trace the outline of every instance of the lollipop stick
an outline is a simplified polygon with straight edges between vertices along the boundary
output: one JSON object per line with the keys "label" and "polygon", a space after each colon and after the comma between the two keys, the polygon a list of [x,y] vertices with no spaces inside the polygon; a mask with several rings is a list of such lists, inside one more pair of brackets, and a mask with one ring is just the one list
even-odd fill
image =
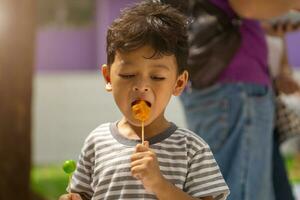
{"label": "lollipop stick", "polygon": [[142,144],[144,144],[144,121],[142,121]]}
{"label": "lollipop stick", "polygon": [[[72,174],[68,174],[69,181],[68,185],[70,186],[68,187],[72,187],[69,185],[71,184]],[[69,189],[69,194],[71,194],[71,191]]]}

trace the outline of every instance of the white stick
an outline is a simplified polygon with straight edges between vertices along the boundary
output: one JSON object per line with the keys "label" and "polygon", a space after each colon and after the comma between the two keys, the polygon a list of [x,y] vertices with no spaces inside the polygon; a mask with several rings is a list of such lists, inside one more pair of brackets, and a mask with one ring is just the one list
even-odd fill
{"label": "white stick", "polygon": [[144,121],[142,121],[142,143],[144,146]]}

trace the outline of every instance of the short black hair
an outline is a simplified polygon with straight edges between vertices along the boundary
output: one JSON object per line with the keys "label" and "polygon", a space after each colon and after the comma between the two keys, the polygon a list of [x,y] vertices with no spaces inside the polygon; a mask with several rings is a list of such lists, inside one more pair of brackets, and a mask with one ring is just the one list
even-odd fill
{"label": "short black hair", "polygon": [[169,5],[151,1],[144,1],[129,8],[124,9],[121,13],[120,17],[113,21],[107,32],[107,62],[110,66],[114,61],[116,51],[125,52],[135,50],[145,45],[150,45],[155,51],[151,57],[165,55],[174,55],[176,58],[179,73],[183,72],[187,64],[188,49],[187,34],[187,18],[179,11]]}

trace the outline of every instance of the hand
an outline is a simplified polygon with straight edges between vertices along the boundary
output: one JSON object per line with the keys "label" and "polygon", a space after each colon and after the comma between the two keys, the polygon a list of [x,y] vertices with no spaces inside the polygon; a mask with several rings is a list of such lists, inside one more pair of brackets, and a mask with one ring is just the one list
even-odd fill
{"label": "hand", "polygon": [[144,145],[140,144],[136,145],[136,149],[135,153],[131,156],[131,173],[133,177],[142,181],[142,183],[147,191],[152,192],[154,192],[157,187],[162,184],[165,180],[160,171],[158,161],[155,152],[152,151],[149,147],[149,142],[145,140]]}
{"label": "hand", "polygon": [[277,21],[276,23],[264,22],[261,23],[262,27],[267,34],[272,36],[283,37],[284,37],[285,34],[289,32],[299,31],[300,29],[300,22],[294,23],[288,20],[284,20],[286,21]]}
{"label": "hand", "polygon": [[82,200],[82,199],[79,194],[75,193],[68,193],[70,194],[65,194],[60,196],[59,199],[60,200]]}
{"label": "hand", "polygon": [[279,92],[289,95],[290,94],[300,93],[300,85],[295,81],[291,75],[283,74],[279,74],[275,79],[275,86]]}

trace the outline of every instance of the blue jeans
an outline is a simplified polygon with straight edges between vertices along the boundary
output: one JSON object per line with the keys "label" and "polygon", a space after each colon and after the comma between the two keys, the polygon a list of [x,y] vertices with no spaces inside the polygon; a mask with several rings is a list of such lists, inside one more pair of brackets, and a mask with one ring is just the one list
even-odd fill
{"label": "blue jeans", "polygon": [[271,88],[254,84],[234,83],[218,84],[203,90],[185,90],[181,96],[188,126],[209,144],[220,167],[222,173],[230,189],[229,200],[274,200],[274,196],[272,176],[272,158],[273,138],[274,110],[273,93]]}
{"label": "blue jeans", "polygon": [[276,198],[274,199],[279,200],[295,200],[295,198],[293,195],[292,189],[290,184],[288,178],[285,167],[283,158],[282,157],[280,152],[278,138],[276,132],[275,134],[273,148],[273,175],[274,189]]}

